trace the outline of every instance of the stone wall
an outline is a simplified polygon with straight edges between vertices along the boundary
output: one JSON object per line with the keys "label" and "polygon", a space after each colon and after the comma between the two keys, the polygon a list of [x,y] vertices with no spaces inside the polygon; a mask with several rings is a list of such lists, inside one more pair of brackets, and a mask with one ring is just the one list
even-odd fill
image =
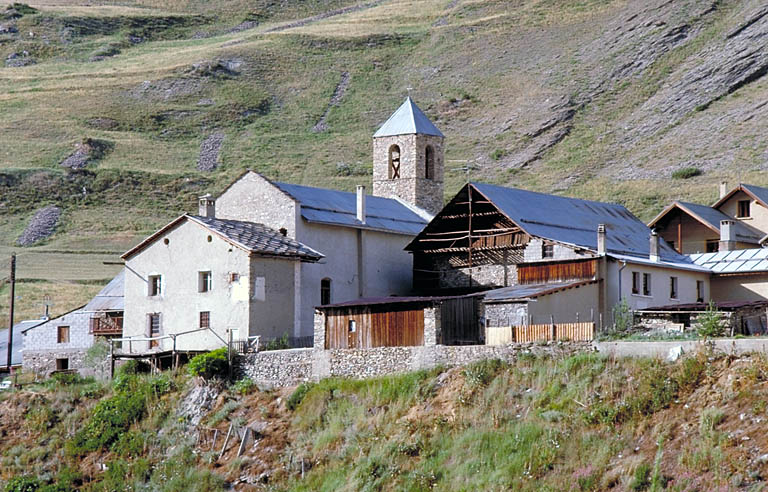
{"label": "stone wall", "polygon": [[75,369],[82,376],[93,376],[101,379],[108,378],[110,374],[110,362],[108,357],[97,367],[87,367],[85,361],[87,349],[55,349],[51,350],[43,350],[24,352],[23,365],[24,370],[33,372],[40,377],[48,377],[57,367],[57,359],[68,359],[69,369]]}
{"label": "stone wall", "polygon": [[252,354],[244,354],[238,362],[240,377],[248,377],[262,385],[271,386],[293,386],[312,379],[313,357],[316,351],[312,349],[291,349],[287,350],[265,351]]}

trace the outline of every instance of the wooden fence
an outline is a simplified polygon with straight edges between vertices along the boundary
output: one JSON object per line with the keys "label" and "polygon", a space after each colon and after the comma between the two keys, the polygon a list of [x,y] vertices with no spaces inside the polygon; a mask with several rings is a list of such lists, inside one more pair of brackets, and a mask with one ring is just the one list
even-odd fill
{"label": "wooden fence", "polygon": [[537,324],[531,325],[496,326],[486,326],[486,345],[502,345],[512,343],[524,343],[540,341],[566,340],[579,341],[590,341],[594,339],[595,322],[582,322],[576,323]]}

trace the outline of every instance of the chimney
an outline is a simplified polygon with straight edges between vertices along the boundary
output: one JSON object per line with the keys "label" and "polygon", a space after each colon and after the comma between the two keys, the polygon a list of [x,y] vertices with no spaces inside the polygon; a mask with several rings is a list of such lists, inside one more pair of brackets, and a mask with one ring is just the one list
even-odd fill
{"label": "chimney", "polygon": [[650,254],[649,256],[651,261],[658,262],[660,258],[659,255],[659,237],[655,229],[651,229],[649,249]]}
{"label": "chimney", "polygon": [[727,183],[726,181],[721,181],[719,185],[719,196],[721,199],[725,196],[726,196],[728,192]]}
{"label": "chimney", "polygon": [[357,220],[364,224],[365,224],[366,220],[366,216],[365,203],[366,200],[365,195],[365,186],[361,185],[358,185],[356,190],[357,192],[357,208],[356,206],[357,214]]}
{"label": "chimney", "polygon": [[199,197],[199,215],[203,217],[210,218],[215,218],[215,201],[210,193]]}
{"label": "chimney", "polygon": [[597,252],[599,256],[605,256],[606,252],[606,229],[604,224],[599,224],[597,231]]}
{"label": "chimney", "polygon": [[735,233],[735,220],[721,220],[720,225],[720,234],[719,251],[730,251],[735,249],[735,244],[736,240]]}

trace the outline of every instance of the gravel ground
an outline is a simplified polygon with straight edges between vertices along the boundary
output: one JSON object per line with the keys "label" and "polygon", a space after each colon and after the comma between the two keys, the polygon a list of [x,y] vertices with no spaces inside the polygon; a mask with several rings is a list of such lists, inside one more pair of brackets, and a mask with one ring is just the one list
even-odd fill
{"label": "gravel ground", "polygon": [[197,165],[197,169],[201,171],[212,171],[218,167],[219,163],[219,154],[225,135],[221,132],[216,132],[207,137],[202,143],[200,147],[200,153]]}
{"label": "gravel ground", "polygon": [[17,244],[21,246],[28,246],[47,238],[53,234],[61,214],[61,209],[53,205],[49,205],[39,210],[30,221],[25,230],[17,240]]}

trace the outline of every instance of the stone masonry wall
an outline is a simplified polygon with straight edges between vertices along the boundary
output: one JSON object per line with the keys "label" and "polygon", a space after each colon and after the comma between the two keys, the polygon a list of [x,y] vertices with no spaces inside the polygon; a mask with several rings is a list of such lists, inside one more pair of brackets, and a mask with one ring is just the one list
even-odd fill
{"label": "stone masonry wall", "polygon": [[293,386],[312,379],[313,357],[316,350],[310,349],[291,349],[287,350],[267,351],[252,354],[246,354],[239,360],[240,377],[248,377],[261,384],[268,386]]}

